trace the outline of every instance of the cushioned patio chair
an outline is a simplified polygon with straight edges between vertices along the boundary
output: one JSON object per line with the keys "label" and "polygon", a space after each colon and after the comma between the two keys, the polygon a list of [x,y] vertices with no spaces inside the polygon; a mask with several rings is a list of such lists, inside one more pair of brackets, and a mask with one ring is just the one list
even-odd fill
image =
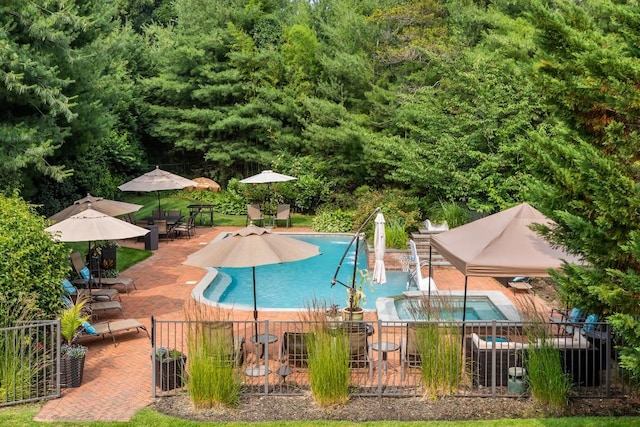
{"label": "cushioned patio chair", "polygon": [[[117,297],[121,302],[121,298],[118,291],[115,289],[106,288],[102,289],[90,289],[90,295],[92,299],[97,301],[104,300],[112,300]],[[62,286],[64,290],[69,296],[73,296],[77,295],[78,289],[67,279],[62,280]]]}
{"label": "cushioned patio chair", "polygon": [[276,216],[274,219],[274,224],[277,225],[279,221],[280,222],[284,222],[286,225],[286,227],[290,227],[291,214],[290,211],[290,205],[288,204],[279,204],[277,208],[277,211]]}
{"label": "cushioned patio chair", "polygon": [[128,295],[131,288],[137,289],[134,280],[130,278],[119,276],[115,278],[94,278],[79,252],[73,252],[70,257],[72,265],[77,275],[77,279],[73,279],[73,284],[77,286],[79,285],[86,288],[90,289],[94,287],[101,288],[103,285],[109,288],[119,286],[123,287],[123,288]]}
{"label": "cushioned patio chair", "polygon": [[247,204],[247,213],[246,226],[251,222],[255,225],[264,225],[264,218],[258,204]]}
{"label": "cushioned patio chair", "polygon": [[573,307],[568,313],[566,310],[552,309],[549,318],[550,323],[558,326],[559,335],[572,335],[580,328],[583,321],[585,320],[586,314],[583,310],[577,307]]}
{"label": "cushioned patio chair", "polygon": [[83,328],[77,338],[81,338],[103,336],[101,337],[111,336],[113,340],[114,346],[117,346],[115,335],[121,332],[133,331],[134,329],[138,334],[142,329],[146,334],[149,339],[150,337],[147,328],[136,319],[123,319],[119,320],[91,323],[88,322],[83,324]]}

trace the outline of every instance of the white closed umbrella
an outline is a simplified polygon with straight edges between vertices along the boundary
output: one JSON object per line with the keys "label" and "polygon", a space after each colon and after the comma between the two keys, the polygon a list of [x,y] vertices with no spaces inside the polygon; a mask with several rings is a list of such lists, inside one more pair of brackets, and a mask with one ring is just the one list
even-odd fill
{"label": "white closed umbrella", "polygon": [[385,221],[383,214],[380,211],[375,218],[374,247],[375,261],[373,275],[372,279],[374,283],[382,284],[386,283],[386,275],[384,259],[386,248]]}

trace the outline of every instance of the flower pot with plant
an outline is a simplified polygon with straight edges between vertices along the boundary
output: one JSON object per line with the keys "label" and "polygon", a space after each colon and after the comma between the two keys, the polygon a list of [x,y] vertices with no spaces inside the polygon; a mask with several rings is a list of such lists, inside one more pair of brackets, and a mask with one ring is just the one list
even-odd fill
{"label": "flower pot with plant", "polygon": [[357,272],[359,278],[357,284],[347,288],[347,293],[348,297],[347,301],[347,305],[343,310],[343,317],[345,321],[354,320],[363,320],[364,310],[362,307],[366,302],[366,295],[364,291],[364,285],[366,284],[370,285],[371,281],[368,270],[362,269]]}
{"label": "flower pot with plant", "polygon": [[327,309],[325,315],[326,320],[329,327],[333,328],[337,327],[339,323],[342,319],[342,315],[339,306],[336,304],[331,304]]}
{"label": "flower pot with plant", "polygon": [[90,316],[84,315],[83,310],[87,300],[79,296],[75,303],[68,300],[65,303],[66,305],[61,314],[60,319],[61,334],[65,343],[61,346],[60,359],[60,381],[62,387],[79,387],[82,382],[85,359],[87,351],[87,347],[73,343],[83,325],[89,320]]}
{"label": "flower pot with plant", "polygon": [[171,349],[164,347],[160,347],[156,349],[155,371],[156,385],[165,391],[177,388],[183,387],[186,368],[186,362],[187,358],[185,354],[176,349]]}

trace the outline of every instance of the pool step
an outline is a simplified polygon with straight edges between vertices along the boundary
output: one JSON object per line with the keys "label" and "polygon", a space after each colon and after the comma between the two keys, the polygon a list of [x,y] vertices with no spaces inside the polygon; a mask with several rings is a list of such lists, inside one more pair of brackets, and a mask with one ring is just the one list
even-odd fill
{"label": "pool step", "polygon": [[[416,248],[421,261],[424,262],[429,260],[430,249],[431,245],[431,235],[440,233],[442,231],[429,231],[425,229],[420,229],[420,232],[411,233],[411,238],[416,244]],[[433,248],[431,255],[431,262],[433,266],[451,266],[451,264],[440,254]]]}

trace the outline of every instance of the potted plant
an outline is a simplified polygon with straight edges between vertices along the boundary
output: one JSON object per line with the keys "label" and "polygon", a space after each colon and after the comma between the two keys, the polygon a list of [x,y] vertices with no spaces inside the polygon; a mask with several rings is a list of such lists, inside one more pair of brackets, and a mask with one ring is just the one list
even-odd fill
{"label": "potted plant", "polygon": [[87,347],[73,343],[82,326],[88,322],[90,316],[83,315],[83,308],[87,300],[79,296],[75,303],[69,300],[66,301],[66,306],[61,313],[60,320],[61,334],[65,343],[61,346],[60,358],[60,379],[62,387],[79,387],[82,382],[85,359],[87,351]]}
{"label": "potted plant", "polygon": [[329,327],[333,328],[337,327],[338,323],[342,320],[341,310],[337,304],[331,304],[327,309],[325,315],[326,320],[329,326]]}
{"label": "potted plant", "polygon": [[107,241],[99,246],[100,258],[100,267],[103,277],[116,277],[118,272],[117,271],[117,250],[120,246],[114,241]]}
{"label": "potted plant", "polygon": [[166,347],[160,347],[156,349],[155,371],[156,385],[160,387],[163,391],[183,387],[187,355],[176,349],[170,349]]}
{"label": "potted plant", "polygon": [[357,285],[346,288],[348,297],[347,301],[347,305],[343,310],[343,317],[345,321],[350,320],[363,320],[364,309],[360,306],[366,304],[366,295],[364,291],[364,284],[370,284],[371,282],[368,270],[362,269],[358,271],[359,279]]}

